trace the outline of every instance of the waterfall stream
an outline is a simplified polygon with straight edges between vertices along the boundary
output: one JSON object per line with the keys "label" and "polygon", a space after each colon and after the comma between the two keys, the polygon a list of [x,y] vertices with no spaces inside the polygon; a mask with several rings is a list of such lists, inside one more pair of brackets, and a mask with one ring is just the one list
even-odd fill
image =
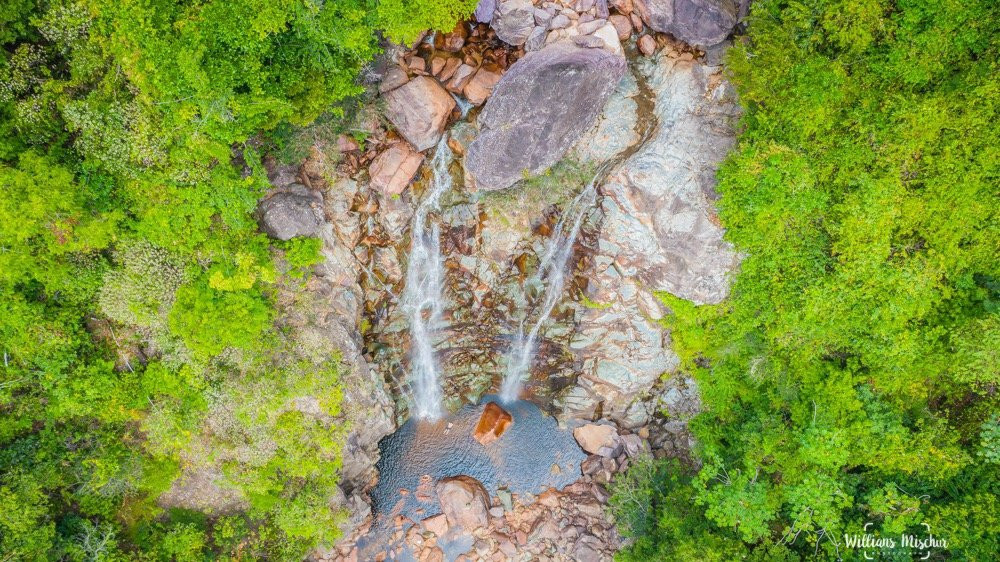
{"label": "waterfall stream", "polygon": [[443,307],[444,266],[440,246],[440,224],[428,224],[429,215],[440,210],[440,196],[452,188],[452,178],[448,169],[453,159],[453,155],[446,142],[446,137],[442,137],[436,148],[432,161],[432,176],[428,192],[414,213],[411,230],[411,249],[407,266],[405,289],[402,302],[410,323],[411,354],[410,365],[415,414],[418,418],[433,420],[440,418],[443,398],[440,370],[433,348],[433,336],[440,329]]}
{"label": "waterfall stream", "polygon": [[638,141],[602,164],[588,184],[566,208],[548,240],[541,258],[538,271],[531,281],[543,283],[545,288],[538,317],[526,333],[527,316],[521,321],[516,339],[507,356],[507,366],[500,392],[501,400],[509,403],[518,399],[523,381],[530,373],[541,329],[546,323],[560,299],[568,276],[567,265],[584,220],[597,201],[597,189],[611,171],[638,151],[651,138],[659,124],[653,109],[655,97],[646,80],[644,73],[633,67],[639,94],[633,98],[637,104],[637,114],[636,131],[639,137]]}
{"label": "waterfall stream", "polygon": [[534,280],[543,282],[545,286],[541,307],[541,313],[525,334],[526,317],[520,324],[518,335],[508,356],[507,367],[500,394],[503,402],[511,402],[518,399],[522,379],[529,374],[540,329],[545,324],[562,295],[567,276],[567,263],[573,252],[573,247],[585,217],[595,202],[597,180],[603,175],[598,173],[567,207],[562,214],[547,242]]}

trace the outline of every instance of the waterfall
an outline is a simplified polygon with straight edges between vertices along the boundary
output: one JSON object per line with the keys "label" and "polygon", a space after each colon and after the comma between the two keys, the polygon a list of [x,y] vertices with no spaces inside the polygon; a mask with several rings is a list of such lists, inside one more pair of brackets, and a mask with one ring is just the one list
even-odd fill
{"label": "waterfall", "polygon": [[565,209],[547,242],[534,280],[543,282],[545,286],[541,307],[541,313],[525,334],[525,326],[526,318],[521,321],[517,338],[508,356],[507,367],[500,395],[503,401],[510,402],[518,399],[522,379],[529,374],[540,330],[548,319],[561,296],[567,277],[567,263],[573,252],[573,248],[587,211],[593,206],[596,195],[596,186],[599,173]]}
{"label": "waterfall", "polygon": [[427,225],[429,214],[440,210],[440,196],[452,188],[452,179],[448,169],[453,157],[444,136],[437,145],[432,161],[432,177],[428,192],[414,214],[411,229],[411,249],[407,266],[406,281],[402,302],[410,322],[411,355],[410,365],[415,413],[418,418],[434,420],[441,416],[442,388],[439,369],[433,347],[433,336],[440,327],[443,307],[444,266],[440,248],[440,224]]}

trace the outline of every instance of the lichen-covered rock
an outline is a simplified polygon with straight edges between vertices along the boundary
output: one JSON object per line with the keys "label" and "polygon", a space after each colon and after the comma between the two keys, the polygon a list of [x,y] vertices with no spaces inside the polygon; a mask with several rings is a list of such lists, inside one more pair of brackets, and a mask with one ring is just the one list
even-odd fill
{"label": "lichen-covered rock", "polygon": [[316,194],[311,193],[306,187],[300,184],[293,184],[288,191],[279,191],[259,204],[258,210],[261,227],[265,233],[274,238],[281,240],[288,240],[297,236],[311,236],[315,234],[321,223],[321,215],[319,209],[322,199]]}
{"label": "lichen-covered rock", "polygon": [[455,100],[434,79],[423,76],[418,76],[385,94],[386,106],[385,114],[402,136],[421,152],[435,145],[440,138],[447,120],[456,104]]}
{"label": "lichen-covered rock", "polygon": [[644,21],[654,30],[670,34],[687,43],[701,47],[712,46],[722,41],[731,33],[737,22],[738,6],[736,0],[642,0],[635,3]]}
{"label": "lichen-covered rock", "polygon": [[625,72],[625,58],[605,50],[578,47],[570,42],[560,41],[529,53],[512,65],[501,79],[479,117],[480,134],[470,146],[465,161],[466,169],[479,190],[496,190],[508,187],[526,175],[540,173],[558,161],[592,123]]}

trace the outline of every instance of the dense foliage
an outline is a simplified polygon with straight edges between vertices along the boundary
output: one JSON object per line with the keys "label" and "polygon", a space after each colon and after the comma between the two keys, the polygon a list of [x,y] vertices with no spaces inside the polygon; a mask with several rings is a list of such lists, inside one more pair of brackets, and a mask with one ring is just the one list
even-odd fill
{"label": "dense foliage", "polygon": [[[747,34],[728,55],[730,73],[746,109],[739,145],[720,171],[721,215],[729,240],[746,255],[729,300],[715,307],[695,307],[665,296],[675,313],[669,320],[686,369],[697,378],[705,409],[692,423],[701,464],[694,472],[667,462],[642,464],[620,485],[613,503],[635,542],[621,558],[687,560],[838,558],[860,559],[863,551],[846,547],[844,534],[869,532],[896,538],[902,533],[943,538],[955,559],[992,560],[1000,550],[1000,465],[998,461],[1000,358],[1000,89],[1000,7],[990,0],[754,1]],[[881,559],[910,559],[916,552],[898,548],[877,553]]]}
{"label": "dense foliage", "polygon": [[[329,508],[336,481],[343,428],[335,427],[339,398],[336,361],[297,361],[284,334],[274,330],[274,293],[281,283],[294,283],[317,258],[318,240],[296,240],[276,246],[259,233],[251,213],[266,184],[255,138],[274,130],[308,123],[325,111],[333,113],[361,91],[356,77],[377,52],[380,32],[407,42],[428,27],[448,27],[474,7],[470,0],[231,1],[1,0],[0,5],[0,467],[0,560],[124,559],[201,560],[210,552],[246,558],[297,558],[307,547],[333,539],[339,514]],[[216,463],[242,502],[225,515],[161,510],[156,500],[177,475],[180,465],[199,455]],[[293,405],[301,395],[320,398],[307,416]]]}

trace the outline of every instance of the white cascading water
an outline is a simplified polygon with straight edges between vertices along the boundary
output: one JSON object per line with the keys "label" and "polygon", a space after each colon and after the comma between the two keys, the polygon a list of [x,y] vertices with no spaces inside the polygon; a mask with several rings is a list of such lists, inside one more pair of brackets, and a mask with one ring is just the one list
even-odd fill
{"label": "white cascading water", "polygon": [[434,420],[440,418],[443,396],[439,370],[433,347],[433,336],[440,327],[443,308],[444,266],[440,248],[440,228],[438,224],[428,225],[429,214],[440,210],[440,199],[442,194],[452,188],[452,178],[448,169],[453,157],[444,137],[437,146],[432,161],[432,177],[428,192],[414,214],[411,230],[411,249],[407,268],[406,281],[402,302],[410,322],[411,351],[410,365],[415,415],[421,419]]}
{"label": "white cascading water", "polygon": [[517,400],[520,393],[522,381],[530,372],[540,330],[546,322],[560,299],[567,277],[567,263],[573,252],[573,248],[585,217],[595,201],[598,174],[566,208],[548,240],[534,280],[542,281],[545,286],[540,315],[526,334],[525,323],[527,319],[522,320],[517,337],[507,359],[507,367],[500,395],[503,402],[511,402]]}

